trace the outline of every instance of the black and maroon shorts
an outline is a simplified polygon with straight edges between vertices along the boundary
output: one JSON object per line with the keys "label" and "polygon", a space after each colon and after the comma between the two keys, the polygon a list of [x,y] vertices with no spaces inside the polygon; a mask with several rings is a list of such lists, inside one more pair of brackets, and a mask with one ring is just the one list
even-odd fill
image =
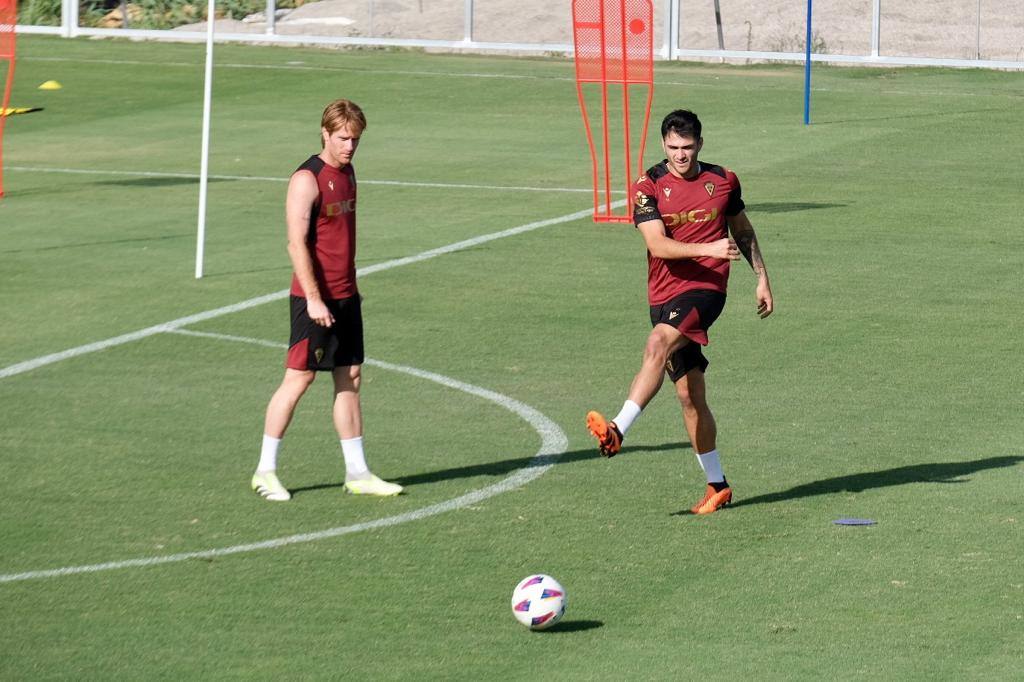
{"label": "black and maroon shorts", "polygon": [[356,295],[349,298],[324,301],[336,321],[330,328],[317,325],[308,315],[306,298],[294,295],[290,296],[291,312],[291,334],[286,360],[286,368],[308,371],[329,371],[338,367],[361,365],[364,361],[364,346],[360,296]]}
{"label": "black and maroon shorts", "polygon": [[697,367],[703,373],[709,364],[702,352],[701,347],[708,344],[708,330],[721,313],[727,296],[722,292],[711,290],[692,290],[683,293],[663,304],[651,306],[650,311],[652,326],[659,324],[666,324],[675,328],[690,341],[672,355],[666,364],[666,371],[671,381],[676,382],[690,370]]}

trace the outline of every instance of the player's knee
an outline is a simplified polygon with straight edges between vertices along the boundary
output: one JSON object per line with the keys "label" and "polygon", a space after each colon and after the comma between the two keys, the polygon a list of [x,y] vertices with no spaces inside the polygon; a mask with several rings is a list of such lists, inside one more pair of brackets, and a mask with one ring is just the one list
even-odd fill
{"label": "player's knee", "polygon": [[348,391],[353,391],[358,392],[361,384],[361,365],[353,365],[351,366],[337,368],[334,372],[335,387],[337,392]]}
{"label": "player's knee", "polygon": [[676,383],[676,389],[677,397],[683,409],[688,412],[696,412],[696,407],[691,392],[687,386],[685,379],[683,379]]}
{"label": "player's knee", "polygon": [[668,359],[668,346],[660,336],[652,333],[649,337],[644,352],[644,362],[660,368],[664,366]]}
{"label": "player's knee", "polygon": [[683,409],[696,412],[703,411],[707,409],[706,397],[703,382],[692,380],[687,374],[676,383],[676,392]]}
{"label": "player's knee", "polygon": [[297,392],[301,395],[312,384],[315,379],[315,372],[289,369],[286,373],[283,385],[293,392]]}

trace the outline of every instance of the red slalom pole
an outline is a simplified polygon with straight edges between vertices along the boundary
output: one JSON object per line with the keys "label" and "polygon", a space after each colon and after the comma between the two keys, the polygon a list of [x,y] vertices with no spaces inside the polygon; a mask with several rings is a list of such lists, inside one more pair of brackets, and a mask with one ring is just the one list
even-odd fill
{"label": "red slalom pole", "polygon": [[[653,6],[651,0],[573,0],[572,6],[577,92],[591,159],[594,209],[593,218],[595,222],[627,223],[631,221],[631,206],[628,201],[625,211],[616,214],[613,209],[613,194],[621,189],[628,199],[631,181],[643,171],[643,156],[653,95]],[[629,89],[636,87],[646,90],[645,108],[642,114],[633,114]],[[589,111],[584,89],[588,86],[599,87],[601,101],[599,111]],[[621,111],[615,110],[610,93],[620,85],[622,90]],[[613,157],[614,138],[621,137],[622,166]],[[636,145],[633,139],[636,129],[643,131]],[[597,121],[601,125],[599,137],[594,133]],[[619,178],[615,166],[623,169],[624,175]]]}

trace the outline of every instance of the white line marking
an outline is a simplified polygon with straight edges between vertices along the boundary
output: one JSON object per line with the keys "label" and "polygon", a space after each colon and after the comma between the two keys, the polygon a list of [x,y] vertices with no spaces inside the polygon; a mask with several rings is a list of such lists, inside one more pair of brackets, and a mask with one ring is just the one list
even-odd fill
{"label": "white line marking", "polygon": [[[188,325],[230,314],[285,298],[290,292],[286,289],[241,302],[191,315],[133,332],[17,363],[0,369],[0,380],[40,368],[61,361],[143,339],[158,333],[172,331]],[[358,277],[429,259],[507,237],[520,234],[548,226],[577,220],[592,215],[591,208],[547,220],[538,221],[513,228],[472,238],[410,256],[356,269]],[[625,200],[613,203],[613,207],[625,205]]]}
{"label": "white line marking", "polygon": [[[360,184],[390,186],[453,189],[464,189],[506,191],[556,192],[569,193],[592,193],[593,189],[553,187],[506,186],[471,184],[358,179]],[[199,180],[200,174],[175,172],[79,169],[18,166],[6,166],[7,171],[31,172],[129,177],[177,178]],[[288,182],[288,177],[218,175],[210,174],[209,179],[243,181]],[[616,194],[625,193],[620,191]]]}
{"label": "white line marking", "polygon": [[[414,70],[393,70],[344,66],[309,65],[305,64],[257,64],[235,63],[216,63],[214,68],[270,70],[362,73],[369,76],[388,75],[415,76],[427,76],[449,78],[462,78],[573,81],[575,76],[547,76],[532,74],[516,74]],[[195,62],[151,62],[138,60],[88,59],[66,57],[19,57],[19,61],[64,62],[87,64],[129,65],[127,66],[200,68],[202,64]]]}
{"label": "white line marking", "polygon": [[[438,374],[410,367],[368,359],[366,365],[406,374],[423,379],[488,400],[516,414],[532,426],[541,437],[541,446],[534,458],[525,466],[496,483],[449,500],[398,515],[360,523],[313,532],[296,534],[269,540],[214,549],[77,566],[0,575],[0,583],[4,583],[136,567],[146,567],[197,559],[209,559],[302,543],[312,542],[377,528],[383,528],[421,519],[468,506],[522,486],[544,474],[568,448],[568,439],[563,430],[550,419],[535,409],[510,397]],[[249,343],[284,349],[287,345],[252,338],[183,330],[169,330],[173,333]]]}

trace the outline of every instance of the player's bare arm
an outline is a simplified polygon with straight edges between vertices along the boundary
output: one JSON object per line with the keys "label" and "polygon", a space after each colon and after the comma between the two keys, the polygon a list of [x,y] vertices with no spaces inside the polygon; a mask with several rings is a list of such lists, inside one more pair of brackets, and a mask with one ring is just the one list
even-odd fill
{"label": "player's bare arm", "polygon": [[637,226],[644,238],[648,249],[653,256],[666,260],[692,259],[704,257],[716,258],[726,260],[739,260],[740,254],[737,244],[730,236],[708,243],[687,243],[676,241],[666,234],[664,222],[658,219],[642,222]]}
{"label": "player's bare arm", "polygon": [[295,173],[290,180],[286,200],[286,216],[288,251],[296,276],[307,300],[307,311],[310,318],[317,324],[323,326],[331,326],[335,320],[323,302],[314,274],[307,238],[310,227],[313,207],[319,193],[316,179],[311,172],[302,170]]}
{"label": "player's bare arm", "polygon": [[762,256],[755,231],[744,210],[738,214],[727,218],[728,229],[740,251],[751,267],[757,277],[756,297],[757,307],[757,313],[762,319],[773,313],[774,305],[767,269]]}

